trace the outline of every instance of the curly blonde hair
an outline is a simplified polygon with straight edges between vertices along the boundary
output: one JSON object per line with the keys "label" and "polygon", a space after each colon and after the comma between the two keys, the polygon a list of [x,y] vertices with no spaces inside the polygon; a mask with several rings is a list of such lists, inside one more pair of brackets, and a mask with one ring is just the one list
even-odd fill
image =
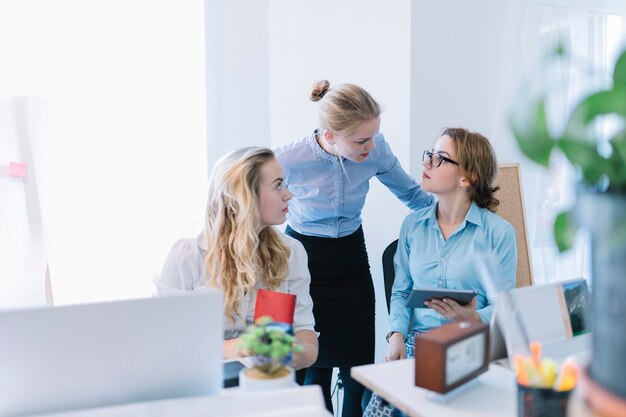
{"label": "curly blonde hair", "polygon": [[221,289],[224,294],[224,310],[227,317],[234,321],[242,296],[254,288],[260,278],[269,289],[276,289],[287,276],[290,250],[279,232],[270,226],[262,228],[259,205],[262,165],[276,158],[273,151],[262,147],[248,147],[229,153],[218,160],[214,166],[210,177],[205,229],[208,240],[208,249],[205,260],[206,282],[208,286]]}

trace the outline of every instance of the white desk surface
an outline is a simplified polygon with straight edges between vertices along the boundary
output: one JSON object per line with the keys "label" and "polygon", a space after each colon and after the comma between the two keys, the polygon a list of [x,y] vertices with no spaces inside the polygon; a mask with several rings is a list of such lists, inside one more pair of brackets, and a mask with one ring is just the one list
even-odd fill
{"label": "white desk surface", "polygon": [[261,417],[332,417],[331,413],[326,409],[320,386],[309,386],[301,387],[296,387],[276,390],[245,393],[238,388],[224,389],[219,396],[206,396],[154,401],[98,408],[70,411],[42,415],[38,417],[157,417],[233,417],[238,416]]}
{"label": "white desk surface", "polygon": [[435,402],[429,399],[430,391],[414,386],[414,359],[406,359],[386,363],[360,366],[352,368],[351,375],[356,380],[379,395],[407,415],[413,417],[494,417],[498,416],[509,417],[517,415],[516,383],[514,375],[510,370],[497,365],[491,365],[488,371],[478,377],[477,383],[452,398],[446,403]]}

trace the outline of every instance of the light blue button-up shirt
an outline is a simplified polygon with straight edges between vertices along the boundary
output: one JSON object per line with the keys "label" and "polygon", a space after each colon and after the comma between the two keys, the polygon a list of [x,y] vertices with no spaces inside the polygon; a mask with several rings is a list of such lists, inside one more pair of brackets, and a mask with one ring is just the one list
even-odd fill
{"label": "light blue button-up shirt", "polygon": [[431,195],[423,191],[415,180],[405,172],[380,132],[374,138],[376,147],[365,161],[358,163],[342,158],[345,174],[342,168],[338,157],[325,152],[317,142],[314,133],[289,144],[276,149],[276,155],[285,172],[285,180],[293,196],[289,204],[288,223],[296,232],[304,235],[335,238],[349,235],[356,231],[362,223],[361,214],[369,187],[369,181],[374,175],[411,209],[416,210],[432,204],[434,200]]}
{"label": "light blue button-up shirt", "polygon": [[[499,268],[497,278],[503,281],[503,287],[510,289],[515,288],[517,259],[514,227],[497,215],[472,203],[464,220],[455,232],[445,241],[437,221],[436,213],[437,205],[425,208],[407,216],[402,225],[396,254],[394,258],[395,276],[391,297],[389,323],[391,331],[401,332],[406,337],[413,309],[406,307],[406,301],[413,288],[439,288],[472,290],[477,293],[477,311],[483,323],[489,323],[493,309],[473,263],[473,250],[484,250],[496,257],[495,263]],[[440,314],[429,308],[414,309],[415,318],[412,330],[423,332],[449,322]]]}

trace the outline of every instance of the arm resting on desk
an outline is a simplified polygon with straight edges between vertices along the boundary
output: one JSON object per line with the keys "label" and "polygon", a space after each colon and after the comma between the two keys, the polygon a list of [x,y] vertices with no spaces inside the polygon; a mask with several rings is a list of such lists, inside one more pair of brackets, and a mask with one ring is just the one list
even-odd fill
{"label": "arm resting on desk", "polygon": [[310,330],[300,330],[295,333],[297,341],[304,349],[303,351],[295,354],[294,355],[292,363],[292,367],[297,370],[311,366],[316,361],[318,354],[318,341],[316,333]]}

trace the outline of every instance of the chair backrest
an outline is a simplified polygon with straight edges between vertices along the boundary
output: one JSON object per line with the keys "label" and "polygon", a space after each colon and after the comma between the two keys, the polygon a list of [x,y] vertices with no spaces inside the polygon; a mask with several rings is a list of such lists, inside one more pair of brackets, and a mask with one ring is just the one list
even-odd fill
{"label": "chair backrest", "polygon": [[390,300],[395,273],[393,259],[395,255],[397,248],[398,242],[398,238],[391,243],[387,247],[384,251],[382,256],[383,272],[386,299],[388,314],[390,310]]}
{"label": "chair backrest", "polygon": [[516,287],[528,286],[533,284],[532,268],[527,237],[527,233],[522,191],[520,169],[519,164],[503,164],[499,166],[498,176],[493,184],[501,187],[495,194],[495,197],[499,199],[500,204],[497,208],[496,213],[507,221],[514,227],[516,235],[517,259],[517,266]]}

